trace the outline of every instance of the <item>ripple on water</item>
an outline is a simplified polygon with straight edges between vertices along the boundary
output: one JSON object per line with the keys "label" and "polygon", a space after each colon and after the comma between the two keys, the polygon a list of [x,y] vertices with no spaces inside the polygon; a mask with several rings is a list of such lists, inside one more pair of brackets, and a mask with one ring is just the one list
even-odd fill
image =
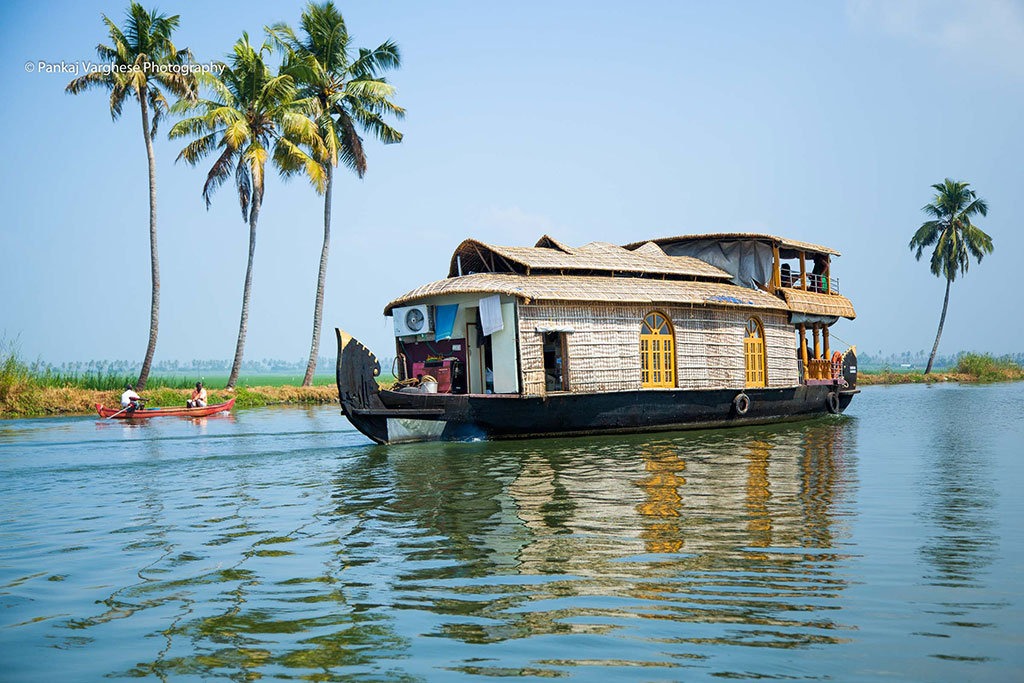
{"label": "ripple on water", "polygon": [[[1022,606],[1019,589],[1004,583],[992,588],[1002,557],[1021,558],[1020,546],[1003,532],[1001,487],[1024,483],[1019,466],[1007,468],[998,438],[973,439],[895,419],[905,396],[865,392],[861,416],[758,429],[528,442],[370,446],[340,424],[336,411],[249,411],[203,425],[171,420],[132,430],[88,420],[7,428],[1,438],[0,625],[14,678],[39,678],[44,654],[48,673],[82,681],[109,677],[430,680],[469,676],[598,680],[752,678],[856,680],[916,676],[929,680],[1002,679],[1023,668],[1007,616]],[[915,406],[932,414],[956,408],[984,430],[984,405],[921,389]],[[891,454],[916,453],[914,465]]]}

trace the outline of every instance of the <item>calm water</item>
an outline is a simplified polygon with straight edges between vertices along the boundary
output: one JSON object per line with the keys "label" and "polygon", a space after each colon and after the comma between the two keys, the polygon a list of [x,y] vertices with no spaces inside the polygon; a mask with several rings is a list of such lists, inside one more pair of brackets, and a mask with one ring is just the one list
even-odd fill
{"label": "calm water", "polygon": [[78,681],[142,677],[157,679],[461,680],[508,677],[601,680],[823,679],[828,680],[1001,681],[1024,680],[1024,498],[1024,384],[994,386],[870,387],[857,399],[848,416],[768,428],[613,438],[375,447],[351,430],[335,408],[251,410],[201,421],[168,418],[135,425],[84,418],[0,422],[0,681]]}

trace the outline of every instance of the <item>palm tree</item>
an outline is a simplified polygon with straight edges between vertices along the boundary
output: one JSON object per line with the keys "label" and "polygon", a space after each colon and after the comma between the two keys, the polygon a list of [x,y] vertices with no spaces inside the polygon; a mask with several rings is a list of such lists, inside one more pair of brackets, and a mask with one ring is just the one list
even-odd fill
{"label": "palm tree", "polygon": [[163,115],[168,109],[165,92],[187,99],[195,96],[195,79],[192,75],[164,67],[186,65],[192,57],[187,48],[177,49],[170,38],[179,24],[179,16],[168,16],[144,9],[139,3],[131,2],[124,28],[119,28],[107,15],[101,15],[110,35],[111,45],[99,44],[97,48],[98,57],[111,68],[92,71],[71,81],[65,91],[74,95],[88,89],[100,88],[110,91],[109,108],[114,121],[120,116],[125,100],[131,97],[139,102],[142,119],[142,128],[148,163],[150,217],[149,222],[151,262],[151,314],[148,346],[136,386],[140,391],[145,387],[155,353],[158,331],[160,287],[157,232],[155,160],[152,138]]}
{"label": "palm tree", "polygon": [[235,354],[227,385],[228,390],[235,387],[243,358],[252,280],[258,218],[264,195],[266,166],[268,159],[286,176],[301,173],[306,174],[318,192],[323,190],[326,178],[322,165],[302,149],[309,148],[319,157],[324,154],[315,123],[307,116],[313,105],[298,99],[293,77],[284,70],[274,75],[264,59],[273,50],[267,41],[257,49],[251,45],[248,34],[243,34],[219,75],[201,73],[200,82],[210,93],[209,98],[199,98],[194,102],[182,101],[175,105],[175,111],[199,113],[176,123],[170,132],[170,138],[191,137],[196,138],[184,147],[177,157],[194,166],[216,150],[217,158],[207,175],[202,194],[209,208],[214,191],[233,174],[243,218],[249,224],[249,245],[239,330]]}
{"label": "palm tree", "polygon": [[969,183],[947,179],[931,186],[937,193],[932,203],[925,206],[921,210],[934,218],[921,225],[909,242],[909,248],[916,251],[916,259],[920,260],[925,247],[935,245],[930,261],[930,269],[934,275],[946,278],[945,295],[937,333],[925,373],[931,372],[941,336],[948,307],[950,288],[958,273],[967,274],[971,255],[980,263],[985,254],[991,254],[994,250],[992,238],[972,223],[972,217],[977,215],[986,216],[988,209],[986,202],[978,197],[974,190],[969,189]]}
{"label": "palm tree", "polygon": [[402,134],[385,122],[384,117],[390,115],[400,119],[404,117],[405,110],[392,102],[396,90],[379,74],[400,67],[399,47],[389,40],[372,50],[362,48],[354,51],[343,16],[331,1],[318,4],[310,1],[300,18],[301,39],[288,25],[278,24],[267,31],[286,52],[295,69],[302,95],[316,104],[314,115],[327,155],[317,158],[325,168],[326,186],[324,193],[324,235],[320,259],[314,309],[311,349],[302,386],[311,386],[319,352],[325,285],[330,244],[333,168],[340,161],[362,178],[368,168],[360,130],[370,133],[386,144],[401,142]]}

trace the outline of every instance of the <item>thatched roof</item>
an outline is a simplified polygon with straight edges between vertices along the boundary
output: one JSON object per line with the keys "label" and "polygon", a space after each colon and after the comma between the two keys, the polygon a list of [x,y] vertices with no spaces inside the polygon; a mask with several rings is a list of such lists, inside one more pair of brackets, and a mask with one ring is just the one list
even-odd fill
{"label": "thatched roof", "polygon": [[836,294],[811,292],[800,289],[783,288],[781,290],[790,309],[795,312],[827,316],[845,317],[852,320],[857,316],[850,300],[843,296]]}
{"label": "thatched roof", "polygon": [[840,252],[824,246],[780,237],[774,235],[757,233],[711,233],[683,235],[636,242],[625,245],[625,249],[635,249],[651,242],[658,245],[680,242],[704,240],[737,241],[752,240],[769,242],[783,248],[810,253],[816,253],[840,256]]}
{"label": "thatched roof", "polygon": [[729,273],[696,258],[685,256],[670,256],[654,243],[645,244],[634,250],[602,242],[593,242],[579,247],[571,248],[545,235],[540,239],[535,247],[517,247],[490,245],[473,239],[467,239],[455,250],[450,263],[449,277],[455,277],[461,274],[483,273],[559,274],[568,273],[595,274],[613,273],[649,277],[697,278],[706,280],[727,281],[732,277]]}
{"label": "thatched roof", "polygon": [[788,311],[788,307],[782,300],[761,291],[718,282],[711,282],[583,275],[531,275],[479,273],[446,279],[424,285],[390,302],[384,310],[384,315],[389,315],[393,308],[419,302],[432,297],[463,294],[501,294],[517,297],[527,302],[583,302],[705,305]]}

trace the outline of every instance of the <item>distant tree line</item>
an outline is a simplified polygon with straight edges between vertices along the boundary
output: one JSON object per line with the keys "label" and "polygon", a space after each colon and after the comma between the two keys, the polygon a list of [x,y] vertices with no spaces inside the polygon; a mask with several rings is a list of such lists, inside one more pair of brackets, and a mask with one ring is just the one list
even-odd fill
{"label": "distant tree line", "polygon": [[[858,349],[857,355],[858,365],[861,370],[872,371],[887,369],[898,369],[906,364],[912,369],[922,370],[926,368],[931,357],[929,352],[924,350],[887,353],[880,351],[873,354]],[[951,355],[936,355],[932,364],[932,370],[948,370],[956,367],[963,356],[971,352],[961,351]],[[1024,351],[995,357],[998,360],[1010,361],[1024,366]]]}
{"label": "distant tree line", "polygon": [[[92,360],[88,361],[65,362],[57,364],[41,362],[36,363],[32,366],[42,373],[48,371],[66,376],[83,375],[101,375],[134,376],[140,369],[138,362],[125,360]],[[189,361],[171,360],[156,361],[151,366],[151,373],[182,375],[228,373],[232,366],[232,359],[194,359]],[[249,374],[300,374],[305,371],[307,364],[305,360],[287,361],[289,360],[264,358],[259,360],[251,359],[244,361],[241,367],[242,371]],[[318,357],[318,366],[324,374],[333,373],[337,357]]]}

